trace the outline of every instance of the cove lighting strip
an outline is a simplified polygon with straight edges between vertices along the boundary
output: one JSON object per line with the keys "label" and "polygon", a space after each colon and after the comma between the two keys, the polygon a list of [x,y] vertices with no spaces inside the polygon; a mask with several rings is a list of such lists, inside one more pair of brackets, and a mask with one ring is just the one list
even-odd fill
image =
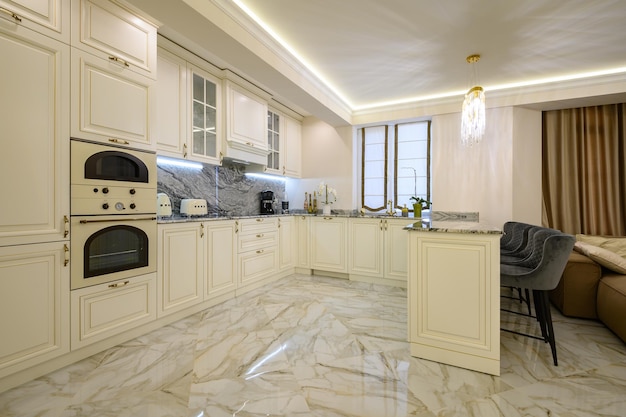
{"label": "cove lighting strip", "polygon": [[279,176],[269,175],[270,174],[250,173],[245,173],[245,176],[260,179],[271,180],[275,181],[286,182],[287,178]]}
{"label": "cove lighting strip", "polygon": [[203,165],[200,163],[182,160],[157,156],[157,165],[169,165],[187,168],[194,169],[202,169]]}

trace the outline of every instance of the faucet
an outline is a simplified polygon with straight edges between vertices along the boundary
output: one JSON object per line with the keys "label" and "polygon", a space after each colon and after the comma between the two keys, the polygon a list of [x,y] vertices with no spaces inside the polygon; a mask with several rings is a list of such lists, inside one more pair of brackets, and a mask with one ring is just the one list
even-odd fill
{"label": "faucet", "polygon": [[395,214],[395,210],[393,208],[393,204],[392,200],[388,200],[389,209],[387,210],[387,214],[391,216],[394,216]]}

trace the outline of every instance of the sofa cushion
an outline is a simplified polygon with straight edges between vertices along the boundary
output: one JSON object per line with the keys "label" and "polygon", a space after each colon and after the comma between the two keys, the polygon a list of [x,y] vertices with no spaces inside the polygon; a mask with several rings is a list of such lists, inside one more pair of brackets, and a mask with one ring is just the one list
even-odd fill
{"label": "sofa cushion", "polygon": [[598,286],[597,303],[598,316],[603,323],[626,343],[626,275],[608,274],[603,277]]}
{"label": "sofa cushion", "polygon": [[582,242],[596,246],[610,251],[617,254],[621,257],[626,257],[626,237],[599,236],[580,234],[576,234],[576,240]]}
{"label": "sofa cushion", "polygon": [[619,274],[626,274],[626,259],[616,253],[598,246],[595,246],[578,240],[575,244],[574,249],[582,253],[603,266]]}

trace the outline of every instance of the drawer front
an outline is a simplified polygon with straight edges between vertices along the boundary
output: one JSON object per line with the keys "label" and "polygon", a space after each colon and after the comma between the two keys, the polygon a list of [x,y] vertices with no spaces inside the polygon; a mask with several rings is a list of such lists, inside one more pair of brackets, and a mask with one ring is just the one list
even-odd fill
{"label": "drawer front", "polygon": [[240,283],[242,285],[262,279],[276,272],[277,268],[277,251],[274,249],[259,249],[261,250],[252,251],[239,256],[239,269]]}
{"label": "drawer front", "polygon": [[278,224],[278,218],[274,217],[259,217],[259,218],[239,220],[239,234],[242,235],[255,234],[259,233],[276,231]]}
{"label": "drawer front", "polygon": [[278,241],[278,234],[275,230],[270,232],[259,232],[255,234],[244,235],[240,235],[238,241],[238,253],[242,253],[253,250],[264,249],[272,249],[276,248]]}
{"label": "drawer front", "polygon": [[71,346],[72,350],[91,344],[156,319],[156,272],[120,281],[71,291],[72,326],[71,337]]}

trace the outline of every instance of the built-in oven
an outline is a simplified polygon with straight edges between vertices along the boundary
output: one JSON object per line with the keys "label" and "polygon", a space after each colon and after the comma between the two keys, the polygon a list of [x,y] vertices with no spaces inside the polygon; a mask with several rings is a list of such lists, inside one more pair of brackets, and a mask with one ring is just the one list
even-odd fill
{"label": "built-in oven", "polygon": [[109,145],[72,138],[71,143],[71,280],[71,290],[156,272],[157,225],[156,220],[156,154],[152,152]]}

